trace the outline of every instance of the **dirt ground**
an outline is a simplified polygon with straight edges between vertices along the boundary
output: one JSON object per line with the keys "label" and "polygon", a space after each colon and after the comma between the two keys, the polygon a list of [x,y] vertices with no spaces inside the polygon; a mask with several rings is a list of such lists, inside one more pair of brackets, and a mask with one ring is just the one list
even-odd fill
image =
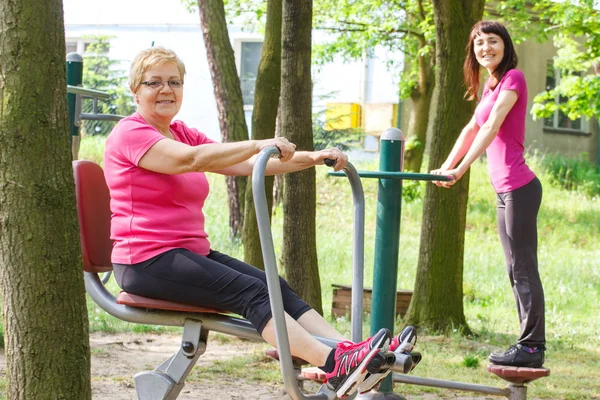
{"label": "dirt ground", "polygon": [[[176,352],[182,337],[177,335],[159,334],[119,333],[118,334],[92,333],[90,337],[92,356],[92,380],[93,400],[137,400],[133,377],[135,373],[153,369]],[[283,385],[279,386],[264,385],[249,381],[233,381],[226,376],[217,382],[204,380],[200,383],[188,382],[177,400],[217,399],[222,400],[290,400],[283,390]],[[209,366],[216,360],[224,360],[234,355],[253,354],[258,344],[247,341],[236,341],[232,343],[222,344],[209,338],[207,350],[199,359],[196,365]],[[498,397],[465,397],[455,392],[442,398],[434,395],[411,396],[409,400],[434,400],[441,399],[464,400],[490,400]],[[5,374],[5,358],[3,352],[0,356],[0,374]]]}
{"label": "dirt ground", "polygon": [[[177,351],[181,337],[176,335],[123,333],[115,334],[93,333],[90,338],[92,352],[93,400],[137,400],[133,377],[136,372],[155,369],[154,368]],[[283,384],[279,387],[267,386],[251,382],[238,381],[229,383],[224,376],[225,382],[204,381],[200,384],[187,382],[178,400],[218,399],[223,400],[290,400],[283,390]],[[245,341],[236,341],[232,343],[222,344],[209,338],[206,352],[199,358],[197,365],[209,365],[215,361],[244,353],[251,354],[256,351],[256,343]],[[497,399],[497,397],[464,397],[454,393],[444,398],[456,400],[478,400]],[[442,399],[433,395],[418,396],[418,400],[429,400]],[[417,399],[412,396],[409,400]]]}
{"label": "dirt ground", "polygon": [[[181,335],[121,333],[117,334],[94,333],[90,337],[90,343],[92,354],[92,387],[94,400],[137,400],[133,377],[135,373],[147,370],[152,370],[176,352],[181,341]],[[187,382],[177,400],[217,399],[222,400],[240,400],[244,399],[265,400],[288,399],[282,389],[243,382],[221,382],[204,381],[200,384]],[[234,355],[253,352],[256,344],[251,342],[242,341],[223,345],[209,338],[206,352],[198,359],[197,366],[206,366],[220,359],[226,359]]]}

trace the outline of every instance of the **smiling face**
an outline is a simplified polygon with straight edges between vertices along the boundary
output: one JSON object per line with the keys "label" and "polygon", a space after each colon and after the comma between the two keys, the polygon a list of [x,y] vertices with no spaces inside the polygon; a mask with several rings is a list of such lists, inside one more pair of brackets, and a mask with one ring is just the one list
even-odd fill
{"label": "smiling face", "polygon": [[491,75],[502,61],[504,56],[505,45],[503,40],[499,35],[492,33],[487,34],[487,33],[480,32],[476,37],[473,43],[474,47],[473,47],[475,56],[480,65],[487,69]]}
{"label": "smiling face", "polygon": [[176,63],[170,62],[166,62],[155,66],[145,71],[142,77],[142,82],[157,81],[162,81],[163,85],[159,88],[152,88],[144,84],[140,84],[137,88],[135,95],[139,111],[147,121],[157,126],[168,126],[180,109],[183,97],[183,87],[173,88],[165,81],[177,81],[184,80]]}

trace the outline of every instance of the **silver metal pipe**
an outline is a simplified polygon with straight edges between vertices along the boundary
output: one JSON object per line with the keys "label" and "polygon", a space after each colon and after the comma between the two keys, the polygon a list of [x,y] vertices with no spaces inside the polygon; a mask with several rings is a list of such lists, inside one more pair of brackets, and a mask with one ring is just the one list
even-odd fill
{"label": "silver metal pipe", "polygon": [[327,396],[323,393],[314,395],[305,395],[300,391],[293,366],[288,334],[282,302],[282,296],[271,230],[265,190],[265,172],[268,161],[274,154],[280,154],[278,149],[274,146],[263,149],[259,154],[255,163],[252,176],[252,187],[260,239],[271,308],[275,326],[276,340],[284,386],[288,395],[295,400],[317,399],[322,400],[327,400]]}
{"label": "silver metal pipe", "polygon": [[508,388],[500,388],[481,385],[450,381],[439,380],[395,373],[393,373],[393,381],[408,384],[456,390],[468,391],[509,398],[511,395],[511,390]]}
{"label": "silver metal pipe", "polygon": [[354,212],[353,253],[353,276],[351,298],[351,337],[353,342],[357,343],[362,341],[363,290],[364,290],[364,240],[365,218],[365,204],[364,193],[360,177],[352,164],[348,163],[343,171],[347,176],[350,182],[353,196]]}
{"label": "silver metal pipe", "polygon": [[78,115],[81,120],[89,120],[110,121],[119,121],[126,117],[119,115],[109,114],[87,113],[82,113]]}
{"label": "silver metal pipe", "polygon": [[103,100],[110,100],[110,94],[100,91],[92,89],[89,89],[77,86],[67,85],[67,93],[78,94],[94,98],[97,98]]}

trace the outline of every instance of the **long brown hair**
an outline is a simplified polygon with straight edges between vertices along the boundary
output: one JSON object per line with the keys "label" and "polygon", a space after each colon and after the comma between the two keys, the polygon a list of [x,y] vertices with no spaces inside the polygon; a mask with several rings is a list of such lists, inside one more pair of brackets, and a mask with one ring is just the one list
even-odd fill
{"label": "long brown hair", "polygon": [[474,47],[475,40],[481,33],[490,34],[495,34],[501,37],[504,43],[504,55],[502,60],[492,74],[498,83],[510,69],[516,68],[518,62],[518,58],[511,38],[505,26],[499,22],[495,21],[480,21],[473,26],[468,43],[466,47],[467,56],[463,68],[465,83],[468,89],[464,96],[468,100],[479,99],[478,94],[480,83],[480,71],[481,67],[475,56]]}

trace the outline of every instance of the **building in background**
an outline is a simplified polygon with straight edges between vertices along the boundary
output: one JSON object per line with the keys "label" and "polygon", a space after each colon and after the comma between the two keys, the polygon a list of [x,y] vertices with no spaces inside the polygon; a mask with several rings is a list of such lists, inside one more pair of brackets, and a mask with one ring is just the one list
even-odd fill
{"label": "building in background", "polygon": [[[180,0],[138,0],[93,2],[88,0],[64,0],[67,52],[74,51],[84,54],[92,36],[110,36],[109,57],[121,61],[121,69],[127,71],[131,60],[140,50],[155,45],[171,48],[184,60],[187,69],[185,99],[178,117],[189,125],[197,128],[216,140],[220,139],[218,116],[211,77],[205,51],[198,12],[188,12]],[[408,114],[411,108],[410,100],[400,103],[398,99],[398,75],[388,71],[384,59],[391,56],[376,48],[373,58],[366,58],[360,62],[345,63],[340,60],[333,63],[313,68],[313,103],[314,111],[326,128],[362,128],[365,132],[363,143],[366,150],[378,150],[378,134],[390,126],[399,126],[403,131],[407,131]],[[536,121],[530,116],[527,120],[526,147],[571,156],[587,153],[591,161],[597,159],[600,152],[597,121],[584,118],[572,121],[557,111],[553,117]],[[556,84],[560,78],[560,71],[555,71],[551,65],[556,50],[551,42],[543,43],[529,41],[517,46],[520,68],[526,76],[529,91],[528,108],[532,106],[535,95]],[[240,26],[230,26],[229,33],[240,75],[247,121],[250,127],[255,78],[262,46],[262,35],[245,30]],[[316,31],[312,37],[317,42],[326,38],[325,34]],[[402,55],[391,55],[400,59]]]}
{"label": "building in background", "polygon": [[[174,50],[186,64],[185,100],[177,117],[216,140],[220,139],[218,115],[212,82],[202,36],[198,11],[188,12],[180,0],[138,0],[93,2],[88,0],[64,0],[65,28],[67,52],[76,51],[84,55],[88,44],[97,36],[109,37],[109,58],[121,61],[120,68],[126,72],[133,57],[141,50],[153,45],[166,47]],[[313,68],[314,104],[315,114],[321,115],[328,103],[398,103],[397,81],[386,69],[384,63],[370,61],[355,63],[336,63]],[[255,81],[262,45],[262,35],[244,29],[240,26],[230,26],[229,34],[235,54],[237,67],[240,75],[247,120],[250,126]]]}

